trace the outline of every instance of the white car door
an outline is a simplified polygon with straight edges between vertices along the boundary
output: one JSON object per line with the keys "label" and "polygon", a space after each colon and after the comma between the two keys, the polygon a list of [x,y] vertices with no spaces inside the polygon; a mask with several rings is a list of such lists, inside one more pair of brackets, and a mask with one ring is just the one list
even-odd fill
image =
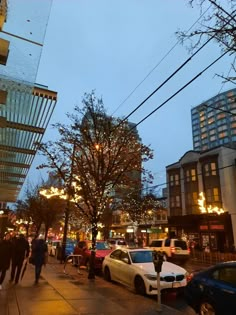
{"label": "white car door", "polygon": [[123,250],[120,256],[119,267],[119,273],[120,281],[126,285],[131,286],[132,286],[133,271],[133,267],[131,263],[130,264],[130,259],[127,252]]}

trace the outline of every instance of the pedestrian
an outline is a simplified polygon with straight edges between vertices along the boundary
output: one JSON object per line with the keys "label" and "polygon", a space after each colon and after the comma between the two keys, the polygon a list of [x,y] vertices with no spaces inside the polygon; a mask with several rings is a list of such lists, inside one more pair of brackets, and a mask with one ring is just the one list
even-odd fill
{"label": "pedestrian", "polygon": [[9,269],[12,255],[12,244],[10,240],[10,235],[11,234],[7,233],[2,241],[1,239],[0,242],[0,290],[2,290],[2,284],[5,278],[6,272]]}
{"label": "pedestrian", "polygon": [[10,282],[15,282],[16,285],[19,281],[20,276],[22,267],[25,260],[26,259],[28,259],[30,250],[29,243],[26,239],[24,235],[25,234],[19,234],[19,236],[14,237],[12,240],[12,247],[13,245],[12,252],[12,258],[11,275]]}
{"label": "pedestrian", "polygon": [[32,250],[31,255],[33,263],[35,266],[35,284],[39,284],[38,283],[42,268],[43,265],[46,265],[47,261],[48,251],[47,243],[45,241],[42,236],[38,236],[40,237],[36,237],[32,242]]}

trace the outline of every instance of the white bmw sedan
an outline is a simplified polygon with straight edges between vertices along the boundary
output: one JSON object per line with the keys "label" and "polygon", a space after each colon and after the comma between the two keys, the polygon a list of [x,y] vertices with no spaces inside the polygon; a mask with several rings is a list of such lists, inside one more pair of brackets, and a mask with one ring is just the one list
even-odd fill
{"label": "white bmw sedan", "polygon": [[[104,278],[108,281],[112,280],[123,284],[136,290],[137,294],[157,295],[157,274],[154,267],[153,258],[153,251],[149,249],[138,248],[132,249],[127,248],[125,249],[120,248],[113,251],[108,255],[105,258],[102,266]],[[175,264],[165,261],[164,260],[160,274],[160,286],[161,290],[166,289],[177,289],[186,286],[187,282],[187,271],[183,268]]]}

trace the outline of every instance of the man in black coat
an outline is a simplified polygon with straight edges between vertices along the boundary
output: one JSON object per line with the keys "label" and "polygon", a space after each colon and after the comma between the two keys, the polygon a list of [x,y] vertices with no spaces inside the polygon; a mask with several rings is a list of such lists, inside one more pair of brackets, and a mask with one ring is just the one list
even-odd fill
{"label": "man in black coat", "polygon": [[15,284],[17,284],[19,280],[23,263],[26,258],[28,258],[30,249],[29,244],[29,242],[28,242],[23,234],[20,234],[19,237],[14,238],[12,242],[13,245],[12,256],[11,276],[10,281],[15,281]]}
{"label": "man in black coat", "polygon": [[0,242],[0,290],[2,290],[2,284],[5,278],[6,272],[9,268],[12,255],[12,244],[10,240],[10,235],[11,234],[7,233],[2,241],[1,239]]}

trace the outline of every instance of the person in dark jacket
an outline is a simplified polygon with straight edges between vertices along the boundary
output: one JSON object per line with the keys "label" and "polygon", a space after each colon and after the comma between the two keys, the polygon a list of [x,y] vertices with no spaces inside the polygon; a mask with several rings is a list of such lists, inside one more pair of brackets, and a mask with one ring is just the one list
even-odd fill
{"label": "person in dark jacket", "polygon": [[13,248],[12,249],[12,258],[11,275],[10,282],[15,281],[15,284],[17,284],[19,280],[23,263],[25,259],[28,259],[30,250],[29,243],[26,239],[24,235],[25,234],[21,234],[17,237],[15,237],[12,241]]}
{"label": "person in dark jacket", "polygon": [[12,244],[10,240],[10,235],[11,234],[7,233],[2,241],[1,239],[0,242],[0,290],[2,290],[2,284],[5,278],[6,272],[9,268],[12,255]]}
{"label": "person in dark jacket", "polygon": [[37,237],[32,241],[32,250],[31,255],[33,259],[33,263],[35,266],[35,284],[39,284],[38,283],[42,268],[42,266],[46,264],[46,262],[48,251],[47,243],[45,241],[41,236]]}

